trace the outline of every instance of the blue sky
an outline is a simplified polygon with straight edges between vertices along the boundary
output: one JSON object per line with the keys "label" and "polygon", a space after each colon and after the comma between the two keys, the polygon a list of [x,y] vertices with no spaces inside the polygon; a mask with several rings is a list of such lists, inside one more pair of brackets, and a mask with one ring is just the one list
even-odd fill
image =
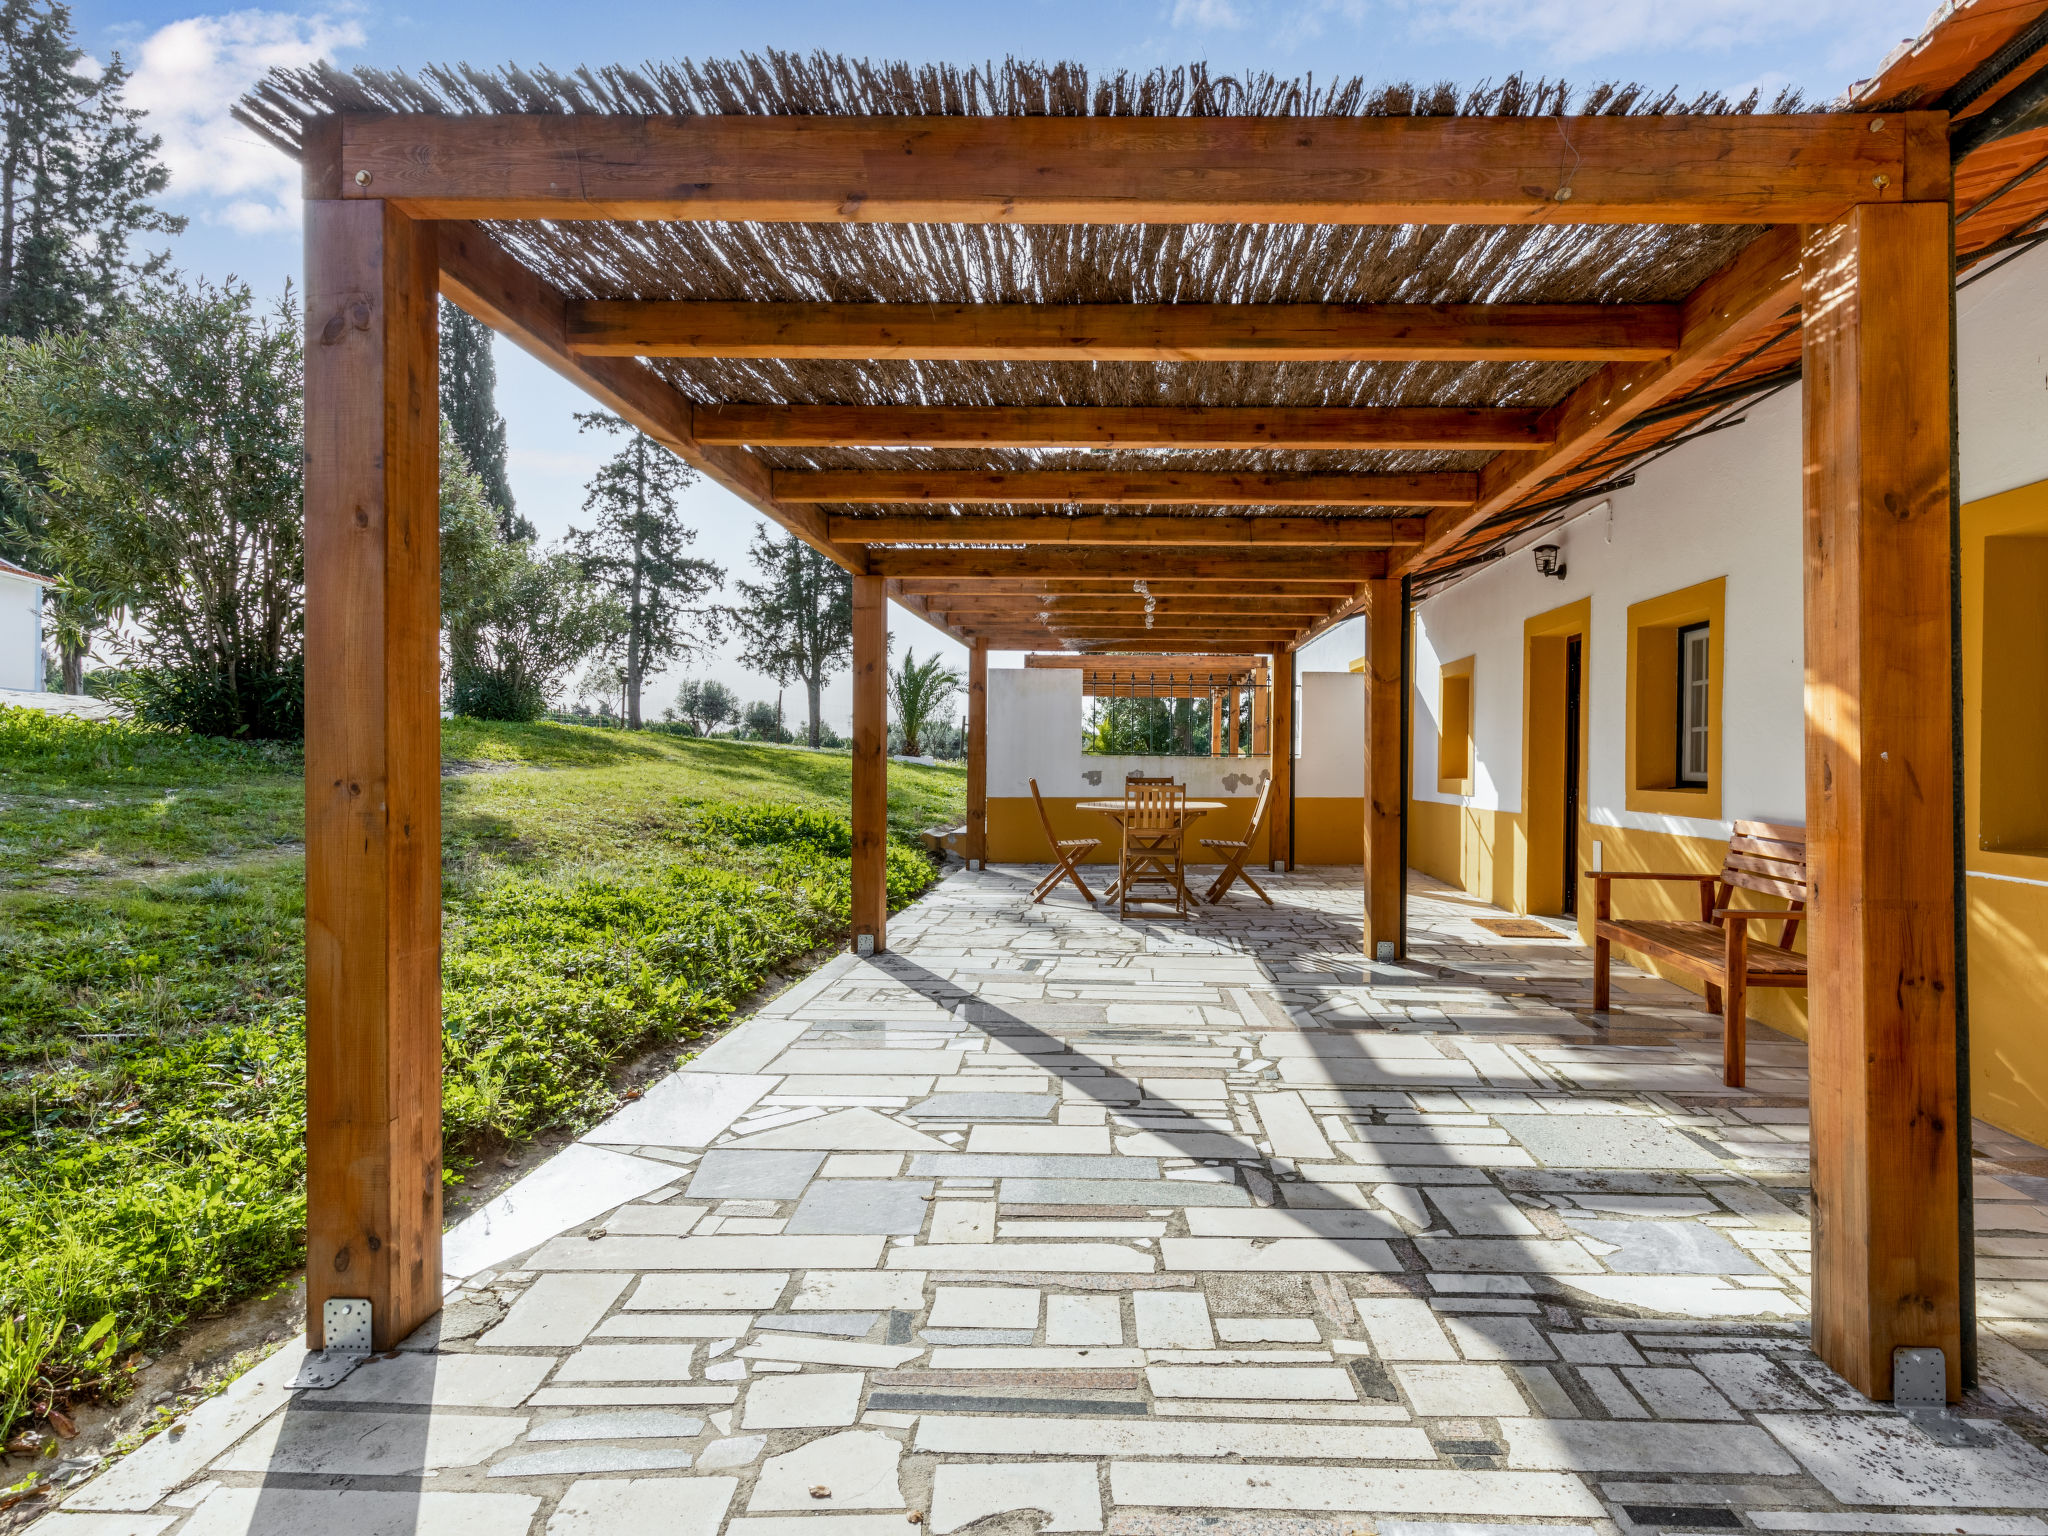
{"label": "blue sky", "polygon": [[[1019,58],[1076,61],[1100,72],[1206,61],[1213,73],[1253,72],[1473,84],[1519,70],[1585,85],[1616,78],[1693,91],[1799,88],[1814,100],[1832,99],[1923,25],[1932,0],[1196,0],[1015,0],[1003,5],[752,0],[747,4],[619,0],[600,6],[449,0],[417,9],[368,1],[293,9],[206,10],[173,3],[94,3],[74,4],[82,44],[98,58],[118,49],[137,73],[130,99],[150,110],[174,176],[167,204],[193,222],[172,244],[176,265],[217,279],[236,274],[267,295],[300,270],[295,168],[228,119],[227,106],[267,66],[314,61],[407,68],[438,62],[546,64],[558,68],[781,48],[960,63]],[[584,397],[509,346],[499,346],[500,403],[511,427],[513,488],[521,509],[551,541],[579,517],[582,485],[603,455],[598,442],[579,436],[570,418]],[[700,552],[742,575],[757,513],[712,486],[693,491],[689,510]],[[720,677],[749,697],[774,697],[774,686],[721,654],[690,664],[689,672]],[[899,646],[957,648],[911,617],[894,614]],[[1303,665],[1341,666],[1356,642],[1338,635]],[[827,697],[827,715],[844,728],[848,705],[843,678]],[[672,700],[681,666],[650,685],[653,708]]]}

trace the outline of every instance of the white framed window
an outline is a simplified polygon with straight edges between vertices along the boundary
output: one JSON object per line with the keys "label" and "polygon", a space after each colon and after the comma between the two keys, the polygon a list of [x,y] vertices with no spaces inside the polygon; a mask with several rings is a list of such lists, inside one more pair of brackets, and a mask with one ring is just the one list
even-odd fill
{"label": "white framed window", "polygon": [[1710,626],[1705,622],[1682,627],[1678,634],[1676,780],[1679,785],[1704,786],[1709,782],[1711,758],[1710,668]]}

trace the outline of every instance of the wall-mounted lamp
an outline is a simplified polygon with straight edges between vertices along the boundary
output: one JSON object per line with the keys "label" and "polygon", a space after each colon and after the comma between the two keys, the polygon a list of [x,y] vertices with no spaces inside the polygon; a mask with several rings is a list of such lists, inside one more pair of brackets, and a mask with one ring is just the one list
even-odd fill
{"label": "wall-mounted lamp", "polygon": [[1536,568],[1540,576],[1564,579],[1568,570],[1563,562],[1561,548],[1555,544],[1542,544],[1534,547],[1533,554]]}

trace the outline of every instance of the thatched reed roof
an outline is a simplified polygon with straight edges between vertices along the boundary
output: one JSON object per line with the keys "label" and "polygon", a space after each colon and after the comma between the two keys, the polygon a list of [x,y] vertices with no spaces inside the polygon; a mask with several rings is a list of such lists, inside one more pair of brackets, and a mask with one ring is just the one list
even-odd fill
{"label": "thatched reed roof", "polygon": [[[575,298],[962,303],[1656,302],[1680,300],[1758,232],[1735,226],[1222,226],[513,222],[490,226],[523,263]],[[965,68],[781,54],[568,72],[436,66],[415,74],[325,67],[274,72],[240,104],[240,119],[294,154],[307,121],[332,112],[896,115],[1332,116],[1743,113],[1758,110],[1758,98],[1692,97],[1611,82],[1580,92],[1563,82],[1517,76],[1475,88],[1217,75],[1203,65],[1094,77],[1079,65],[1004,64]],[[1594,370],[1592,363],[1080,363],[651,359],[648,363],[694,402],[997,405],[1550,405]],[[1477,468],[1483,452],[1120,452],[1119,468],[1406,471]],[[774,468],[1100,468],[1091,451],[759,449]],[[1801,110],[1788,95],[1767,110]]]}

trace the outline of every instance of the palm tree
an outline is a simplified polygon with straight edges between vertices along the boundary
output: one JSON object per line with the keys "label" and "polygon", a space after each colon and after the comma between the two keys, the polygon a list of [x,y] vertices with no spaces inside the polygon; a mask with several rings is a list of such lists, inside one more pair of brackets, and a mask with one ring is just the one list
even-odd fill
{"label": "palm tree", "polygon": [[921,757],[921,734],[963,683],[962,675],[944,664],[942,657],[935,653],[924,663],[917,662],[913,651],[907,649],[904,662],[900,669],[890,674],[890,692],[903,735],[904,756]]}

